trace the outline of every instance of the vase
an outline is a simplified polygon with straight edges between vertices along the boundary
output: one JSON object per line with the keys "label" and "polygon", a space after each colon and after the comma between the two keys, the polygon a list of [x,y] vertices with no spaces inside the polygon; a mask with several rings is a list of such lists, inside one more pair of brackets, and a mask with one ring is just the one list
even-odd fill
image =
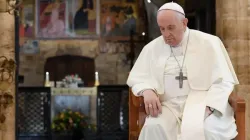
{"label": "vase", "polygon": [[70,83],[69,86],[69,88],[78,88],[78,83]]}

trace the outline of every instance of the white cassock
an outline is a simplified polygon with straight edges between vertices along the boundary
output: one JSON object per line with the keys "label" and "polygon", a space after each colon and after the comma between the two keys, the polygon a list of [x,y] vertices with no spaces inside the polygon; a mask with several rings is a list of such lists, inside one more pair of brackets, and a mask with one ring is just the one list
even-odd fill
{"label": "white cassock", "polygon": [[[132,89],[133,92],[136,96],[145,89],[152,89],[159,94],[162,106],[162,113],[157,117],[147,117],[144,125],[140,134],[139,140],[213,140],[230,140],[236,137],[237,133],[233,110],[228,103],[229,96],[233,89],[235,84],[239,84],[229,58],[220,39],[214,36],[193,30],[187,28],[181,46],[173,48],[173,53],[172,53],[169,45],[165,44],[162,35],[144,47],[133,68],[130,73],[127,83]],[[183,74],[189,79],[183,81],[183,88],[179,88],[179,81],[174,78],[179,75],[180,68],[178,66],[182,64],[186,49],[187,50],[183,68]],[[207,117],[205,110],[206,106],[214,108],[215,112],[211,115]],[[188,32],[189,34],[189,42],[188,39]]]}

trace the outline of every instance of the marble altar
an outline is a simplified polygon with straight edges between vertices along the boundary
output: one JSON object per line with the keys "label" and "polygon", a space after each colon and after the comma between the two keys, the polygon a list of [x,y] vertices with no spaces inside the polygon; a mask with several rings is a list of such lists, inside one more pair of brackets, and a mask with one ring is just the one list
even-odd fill
{"label": "marble altar", "polygon": [[96,124],[97,120],[96,110],[97,108],[97,87],[93,87],[73,88],[58,88],[52,87],[51,90],[51,118],[53,121],[54,116],[61,111],[63,111],[63,109],[71,109],[74,111],[78,111],[85,114],[90,117],[91,117],[91,123]]}

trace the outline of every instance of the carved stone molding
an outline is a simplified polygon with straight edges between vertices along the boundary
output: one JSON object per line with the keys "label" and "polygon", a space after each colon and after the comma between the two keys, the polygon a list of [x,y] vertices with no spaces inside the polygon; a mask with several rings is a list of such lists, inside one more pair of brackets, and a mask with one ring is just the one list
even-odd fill
{"label": "carved stone molding", "polygon": [[4,56],[0,56],[0,130],[5,130],[6,128],[5,124],[6,116],[6,111],[7,107],[13,104],[14,100],[13,100],[14,98],[10,91],[10,87],[12,84],[14,80],[14,76],[16,67],[15,61],[12,59],[8,59],[8,58]]}

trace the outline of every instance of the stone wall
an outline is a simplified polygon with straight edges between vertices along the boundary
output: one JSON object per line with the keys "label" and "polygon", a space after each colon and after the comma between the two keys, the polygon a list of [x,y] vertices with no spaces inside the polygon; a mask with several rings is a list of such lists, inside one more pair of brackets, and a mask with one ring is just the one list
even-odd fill
{"label": "stone wall", "polygon": [[249,123],[250,117],[249,111],[250,103],[250,89],[250,72],[249,74],[250,67],[250,63],[249,59],[250,53],[249,47],[250,39],[249,41],[250,30],[249,25],[248,27],[250,14],[249,8],[250,4],[250,0],[216,0],[216,32],[218,36],[222,39],[228,51],[232,61],[238,77],[240,84],[236,88],[235,92],[242,97],[247,101],[246,128],[247,139],[250,140],[250,132],[249,134],[250,126],[250,121]]}
{"label": "stone wall", "polygon": [[[31,55],[25,54],[20,54],[20,61],[19,74],[24,76],[24,83],[19,86],[43,86],[44,81],[43,80],[45,72],[44,71],[44,65],[47,58],[55,56],[67,54],[74,55],[83,56],[95,59],[95,65],[96,69],[99,73],[100,83],[103,84],[126,84],[127,75],[130,69],[130,62],[127,56],[130,51],[130,43],[125,43],[105,42],[98,40],[40,40],[39,43],[40,53]],[[143,45],[137,44],[137,51]]]}

